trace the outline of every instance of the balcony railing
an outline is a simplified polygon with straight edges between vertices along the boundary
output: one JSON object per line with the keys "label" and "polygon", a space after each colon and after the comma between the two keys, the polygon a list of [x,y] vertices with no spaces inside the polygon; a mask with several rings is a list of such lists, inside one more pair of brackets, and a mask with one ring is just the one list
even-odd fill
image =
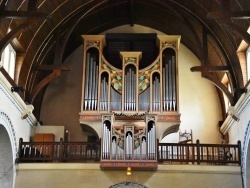
{"label": "balcony railing", "polygon": [[[222,165],[226,164],[233,165],[241,165],[241,145],[240,140],[237,145],[217,144],[200,144],[198,140],[195,144],[162,143],[157,142],[157,162],[162,163],[195,164],[199,164],[203,163],[215,165]],[[101,141],[97,142],[63,142],[63,139],[59,142],[24,142],[20,138],[19,149],[19,162],[47,162],[51,161],[56,162],[93,161],[100,161],[101,157]],[[111,160],[116,162],[116,159]],[[144,159],[139,159],[142,161]]]}
{"label": "balcony railing", "polygon": [[241,144],[239,140],[237,145],[219,144],[200,144],[199,140],[197,140],[197,142],[193,144],[189,143],[182,144],[172,143],[158,143],[158,162],[167,162],[171,163],[175,162],[186,163],[199,164],[204,163],[217,165],[228,164],[236,164],[241,165]]}
{"label": "balcony railing", "polygon": [[100,159],[101,147],[100,149],[101,143],[101,141],[97,142],[63,142],[62,138],[59,142],[23,142],[23,140],[21,137],[19,144],[19,161],[22,162],[30,162],[34,161],[39,162],[53,161],[62,162],[83,161],[90,160],[99,161]]}

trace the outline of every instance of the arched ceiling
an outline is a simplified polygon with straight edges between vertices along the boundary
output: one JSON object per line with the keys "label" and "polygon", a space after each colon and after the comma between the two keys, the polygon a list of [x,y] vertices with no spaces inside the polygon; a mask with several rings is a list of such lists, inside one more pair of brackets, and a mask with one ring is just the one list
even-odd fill
{"label": "arched ceiling", "polygon": [[201,76],[210,80],[216,85],[219,91],[223,91],[228,97],[233,106],[239,97],[236,93],[230,91],[222,84],[221,80],[226,72],[232,89],[238,89],[244,87],[241,67],[236,52],[243,38],[250,45],[250,36],[247,32],[249,25],[250,11],[250,3],[245,0],[134,0],[0,0],[0,53],[8,43],[12,44],[17,53],[17,62],[15,80],[18,86],[25,86],[24,100],[35,105],[37,110],[35,115],[39,116],[39,111],[44,93],[48,84],[53,80],[60,76],[61,72],[70,70],[69,66],[63,64],[63,60],[82,43],[81,35],[86,34],[98,34],[111,28],[127,24],[133,27],[134,24],[150,27],[170,35],[181,35],[181,42],[187,47],[201,60],[201,67],[195,67],[190,71],[197,71],[201,72]]}

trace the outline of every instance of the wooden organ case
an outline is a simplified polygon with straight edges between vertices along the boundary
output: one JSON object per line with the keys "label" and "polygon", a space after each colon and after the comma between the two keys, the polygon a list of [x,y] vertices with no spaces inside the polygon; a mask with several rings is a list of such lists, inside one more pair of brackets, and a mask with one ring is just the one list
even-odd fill
{"label": "wooden organ case", "polygon": [[80,117],[80,123],[87,125],[93,128],[102,140],[102,149],[100,165],[101,169],[118,168],[124,168],[128,167],[140,169],[157,169],[157,139],[161,138],[165,130],[173,126],[179,125],[180,121],[178,93],[178,51],[180,40],[180,36],[157,36],[155,43],[159,50],[157,57],[151,64],[143,68],[140,68],[140,61],[143,55],[143,51],[119,51],[122,64],[121,69],[108,62],[103,53],[106,42],[104,35],[83,35],[84,47],[82,93],[82,99]]}

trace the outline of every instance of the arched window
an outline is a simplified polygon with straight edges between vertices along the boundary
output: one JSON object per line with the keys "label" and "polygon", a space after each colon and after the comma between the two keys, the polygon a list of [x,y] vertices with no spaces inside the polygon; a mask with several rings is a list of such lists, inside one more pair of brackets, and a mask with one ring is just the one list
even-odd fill
{"label": "arched window", "polygon": [[11,44],[7,45],[4,51],[3,51],[1,60],[0,65],[3,66],[6,71],[7,72],[8,72],[11,78],[14,79],[15,63],[16,57],[16,53],[11,45],[9,45]]}
{"label": "arched window", "polygon": [[249,81],[250,77],[250,48],[249,46],[246,52],[246,56],[247,66],[247,78]]}

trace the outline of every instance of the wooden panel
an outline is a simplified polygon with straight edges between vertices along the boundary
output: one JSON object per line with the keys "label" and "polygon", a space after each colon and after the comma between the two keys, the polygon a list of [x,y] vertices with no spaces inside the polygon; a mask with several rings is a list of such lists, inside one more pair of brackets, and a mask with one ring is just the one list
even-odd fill
{"label": "wooden panel", "polygon": [[54,142],[54,138],[55,138],[54,134],[44,134],[43,141],[44,142]]}
{"label": "wooden panel", "polygon": [[43,142],[43,140],[44,134],[35,134],[34,138],[34,142]]}

